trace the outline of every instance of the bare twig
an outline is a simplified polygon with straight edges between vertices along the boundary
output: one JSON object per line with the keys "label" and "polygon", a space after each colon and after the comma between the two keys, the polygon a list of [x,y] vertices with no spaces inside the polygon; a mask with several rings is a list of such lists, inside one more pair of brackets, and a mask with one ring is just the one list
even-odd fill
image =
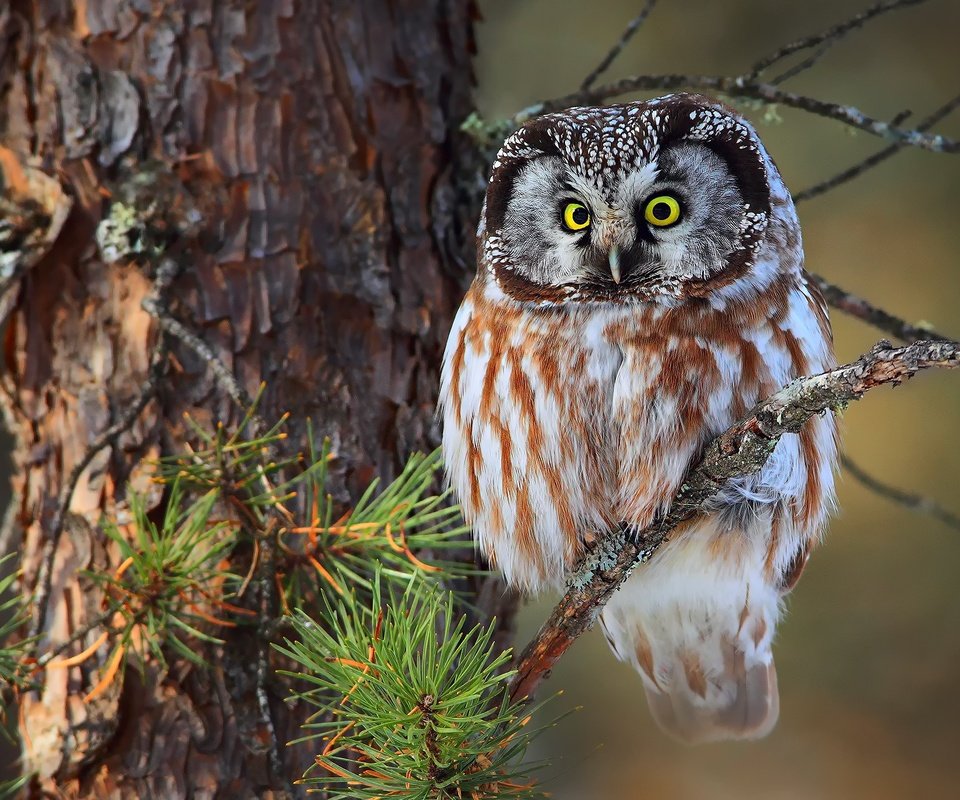
{"label": "bare twig", "polygon": [[[269,648],[271,621],[275,616],[276,596],[272,578],[275,573],[276,563],[271,537],[265,535],[259,543],[258,584],[260,589],[259,596],[256,677],[255,693],[260,720],[268,736],[268,758],[273,778],[285,780],[278,738],[267,691],[267,684],[270,673],[269,662]],[[240,411],[249,415],[249,425],[254,436],[261,436],[268,428],[262,417],[252,411],[254,401],[242,386],[237,378],[217,356],[213,349],[196,334],[172,315],[163,296],[155,293],[143,302],[143,308],[155,318],[163,331],[189,348],[204,361],[213,374],[219,387],[236,404]],[[265,473],[260,473],[259,482],[267,493],[273,489]]]}
{"label": "bare twig", "polygon": [[45,541],[41,555],[33,603],[34,613],[27,638],[38,637],[43,628],[51,589],[53,565],[73,495],[82,475],[99,452],[106,448],[114,445],[120,436],[131,428],[150,401],[156,394],[166,368],[166,351],[162,342],[162,336],[158,336],[153,351],[147,377],[142,385],[135,401],[125,409],[116,423],[105,430],[90,444],[80,461],[72,469],[61,491],[50,526],[50,532]]}
{"label": "bare twig", "polygon": [[43,669],[54,659],[68,650],[73,644],[82,640],[91,632],[109,621],[117,612],[116,608],[111,607],[96,617],[74,633],[66,640],[51,650],[39,656],[36,663],[36,669]]}
{"label": "bare twig", "polygon": [[[827,50],[849,33],[864,26],[869,21],[884,14],[904,7],[921,4],[927,0],[886,0],[875,5],[856,15],[817,34],[799,39],[781,48],[756,62],[750,71],[743,76],[747,81],[753,81],[768,68],[794,53],[822,45],[821,51],[813,58],[814,62]],[[787,78],[782,78],[773,82],[776,83]]]}
{"label": "bare twig", "polygon": [[772,84],[751,82],[742,77],[667,74],[633,76],[587,91],[581,91],[533,105],[516,114],[513,120],[517,126],[537,116],[575,106],[592,104],[640,91],[690,89],[720,93],[731,97],[757,100],[769,104],[778,104],[837,121],[851,127],[891,141],[935,152],[952,153],[960,152],[960,141],[940,135],[926,134],[917,130],[904,130],[885,121],[872,118],[853,106],[831,103],[780,89]]}
{"label": "bare twig", "polygon": [[960,531],[960,516],[950,510],[945,508],[933,499],[916,493],[910,492],[884,482],[874,477],[864,470],[847,456],[843,456],[841,460],[842,466],[848,474],[869,490],[895,503],[913,511],[930,516],[947,526]]}
{"label": "bare twig", "polygon": [[960,347],[957,343],[921,341],[898,349],[883,341],[856,361],[820,375],[798,379],[755,407],[750,414],[711,442],[698,463],[693,466],[665,516],[637,532],[625,525],[600,541],[579,566],[568,583],[567,591],[520,659],[509,693],[514,700],[532,697],[540,681],[577,637],[593,625],[607,601],[637,565],[650,559],[677,526],[694,517],[731,479],[756,473],[765,462],[784,433],[796,433],[813,415],[843,406],[879,385],[901,383],[919,370],[936,367],[953,368],[960,366]]}
{"label": "bare twig", "polygon": [[811,274],[810,278],[816,283],[830,305],[879,329],[897,338],[907,342],[922,340],[955,341],[949,337],[930,328],[912,324],[842,289],[816,274]]}
{"label": "bare twig", "polygon": [[[167,305],[154,298],[146,298],[143,302],[143,308],[155,318],[163,331],[185,345],[204,361],[213,374],[221,390],[225,392],[242,411],[248,411],[253,405],[253,399],[240,384],[236,377],[223,363],[209,345],[172,315]],[[256,414],[251,419],[251,426],[255,435],[261,434],[266,428],[264,421]]]}
{"label": "bare twig", "polygon": [[769,80],[772,85],[778,86],[807,70],[815,66],[832,47],[832,43],[828,43],[823,45],[812,55]]}
{"label": "bare twig", "polygon": [[[795,203],[800,203],[825,193],[865,173],[905,149],[905,145],[901,143],[895,143],[877,152],[858,163],[819,183],[795,194],[793,198]],[[917,125],[916,130],[920,132],[925,132],[947,116],[960,105],[960,95],[957,95],[923,120]],[[892,125],[898,125],[895,120]]]}
{"label": "bare twig", "polygon": [[[953,341],[934,330],[913,325],[828,282],[820,276],[810,275],[831,305],[906,342],[921,340]],[[881,482],[868,474],[846,455],[840,461],[849,474],[871,491],[911,510],[930,515],[951,527],[960,528],[960,517],[945,509],[934,500]]]}
{"label": "bare twig", "polygon": [[276,559],[272,557],[261,562],[268,566],[262,571],[271,574],[259,577],[260,587],[260,605],[258,618],[260,625],[258,632],[256,676],[256,696],[261,722],[266,729],[269,742],[269,762],[273,779],[287,781],[280,756],[280,747],[267,690],[267,683],[271,672],[269,662],[270,639],[269,620],[275,618],[275,611],[271,608],[275,600],[275,592],[272,585],[276,567]]}
{"label": "bare twig", "polygon": [[638,15],[629,22],[618,40],[601,61],[587,76],[580,85],[581,92],[590,89],[599,77],[607,71],[645,21],[658,0],[648,0]]}

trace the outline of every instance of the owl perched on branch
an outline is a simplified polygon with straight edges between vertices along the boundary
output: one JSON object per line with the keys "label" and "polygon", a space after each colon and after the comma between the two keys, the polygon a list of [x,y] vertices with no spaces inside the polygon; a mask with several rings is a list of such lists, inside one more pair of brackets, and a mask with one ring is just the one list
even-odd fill
{"label": "owl perched on branch", "polygon": [[[450,331],[442,375],[443,448],[448,475],[481,547],[509,582],[529,592],[562,586],[590,540],[625,523],[642,528],[665,511],[702,447],[756,404],[796,377],[834,366],[830,325],[823,299],[803,271],[800,229],[791,196],[752,126],[734,111],[702,96],[677,94],[650,101],[602,108],[576,108],[534,119],[507,139],[493,165],[479,230],[479,270]],[[707,512],[681,526],[650,562],[638,568],[602,612],[602,626],[615,655],[639,670],[653,716],[666,731],[685,741],[760,737],[771,730],[778,716],[778,691],[771,645],[783,598],[798,579],[831,505],[837,448],[835,421],[826,415],[781,440],[760,474],[728,484]]]}

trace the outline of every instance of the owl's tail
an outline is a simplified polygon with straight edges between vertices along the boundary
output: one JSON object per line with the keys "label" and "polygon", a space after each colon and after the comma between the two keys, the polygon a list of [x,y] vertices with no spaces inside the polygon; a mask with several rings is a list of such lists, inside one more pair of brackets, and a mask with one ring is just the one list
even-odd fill
{"label": "owl's tail", "polygon": [[642,677],[651,712],[662,730],[689,744],[728,739],[762,738],[772,730],[780,713],[777,680],[771,649],[772,638],[779,613],[780,592],[764,576],[764,557],[758,545],[732,531],[719,538],[707,530],[690,530],[663,548],[651,562],[637,569],[606,607],[601,620],[610,645],[620,660],[633,664]]}

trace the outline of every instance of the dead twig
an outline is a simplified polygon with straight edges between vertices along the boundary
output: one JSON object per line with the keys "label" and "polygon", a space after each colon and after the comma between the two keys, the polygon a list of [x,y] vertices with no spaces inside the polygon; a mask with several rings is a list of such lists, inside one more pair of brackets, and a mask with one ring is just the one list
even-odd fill
{"label": "dead twig", "polygon": [[872,476],[847,456],[842,456],[841,463],[846,472],[870,491],[912,511],[932,517],[950,528],[960,531],[960,516],[952,511],[941,506],[936,500],[916,493],[910,492],[884,482]]}
{"label": "dead twig", "polygon": [[759,83],[740,77],[679,74],[633,76],[593,89],[577,92],[533,105],[519,112],[513,119],[514,124],[519,125],[537,116],[575,106],[595,104],[616,97],[641,91],[690,89],[719,93],[730,97],[750,99],[793,108],[840,122],[848,126],[894,142],[935,152],[950,153],[960,152],[960,141],[940,135],[927,134],[917,130],[905,130],[885,121],[872,118],[853,106],[833,103],[783,90],[769,83]]}
{"label": "dead twig", "polygon": [[[795,205],[823,194],[841,185],[862,175],[905,149],[906,145],[899,143],[895,143],[875,153],[858,163],[817,184],[799,192],[793,196]],[[960,106],[960,95],[957,95],[920,122],[915,129],[924,133]],[[891,124],[896,126],[898,122],[894,120]]]}
{"label": "dead twig", "polygon": [[807,70],[815,66],[826,54],[832,48],[832,43],[828,43],[823,45],[812,55],[792,67],[769,80],[770,85],[778,86]]}
{"label": "dead twig", "polygon": [[[926,339],[958,343],[931,329],[913,325],[830,283],[818,276],[810,275],[812,279],[816,282],[830,305],[902,340],[908,342]],[[847,456],[842,456],[841,462],[846,471],[868,489],[888,500],[903,506],[913,511],[929,515],[949,526],[960,530],[960,517],[943,507],[934,500],[884,483],[869,475]]]}
{"label": "dead twig", "polygon": [[[885,0],[817,34],[799,39],[758,60],[743,77],[749,81],[755,80],[770,67],[797,52],[822,45],[818,51],[803,68],[810,68],[831,47],[851,32],[865,26],[870,20],[887,13],[906,7],[921,4],[927,0]],[[772,81],[775,85],[798,73],[790,74],[785,73]]]}
{"label": "dead twig", "polygon": [[589,73],[580,86],[581,91],[589,90],[599,77],[606,72],[632,38],[643,24],[658,0],[648,0],[638,15],[629,22],[618,40],[594,69]]}
{"label": "dead twig", "polygon": [[574,640],[593,625],[607,601],[637,565],[649,560],[678,525],[694,517],[731,479],[759,472],[784,433],[797,433],[813,415],[842,407],[879,385],[901,383],[922,369],[960,367],[960,345],[954,342],[921,341],[896,349],[884,340],[856,361],[822,374],[798,379],[758,405],[743,419],[711,442],[698,462],[690,471],[666,514],[638,532],[625,525],[601,539],[574,572],[564,595],[532,642],[525,648],[510,686],[511,699],[531,698],[543,678]]}
{"label": "dead twig", "polygon": [[910,342],[921,340],[932,340],[954,342],[954,340],[928,327],[910,323],[835,285],[818,275],[810,273],[810,278],[816,283],[829,305],[863,321],[903,341]]}
{"label": "dead twig", "polygon": [[[223,363],[211,347],[185,325],[173,316],[168,307],[166,302],[157,296],[152,296],[144,299],[142,304],[144,309],[155,318],[163,331],[186,346],[204,361],[213,374],[221,390],[231,398],[241,411],[246,412],[253,406],[253,399],[240,384],[237,378]],[[256,437],[268,429],[265,422],[258,414],[253,414],[250,420],[251,430]]]}
{"label": "dead twig", "polygon": [[87,449],[81,459],[72,469],[60,493],[41,555],[33,603],[34,612],[27,638],[38,637],[42,630],[49,602],[52,580],[53,563],[65,525],[66,518],[72,498],[81,477],[98,453],[104,449],[115,445],[120,436],[130,429],[156,394],[166,369],[166,351],[163,343],[162,336],[158,336],[151,357],[148,373],[134,402],[125,408],[117,422],[97,436]]}

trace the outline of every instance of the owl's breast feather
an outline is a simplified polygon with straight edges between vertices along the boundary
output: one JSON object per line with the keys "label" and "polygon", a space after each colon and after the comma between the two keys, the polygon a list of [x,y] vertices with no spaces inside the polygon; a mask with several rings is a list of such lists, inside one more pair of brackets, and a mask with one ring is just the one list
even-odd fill
{"label": "owl's breast feather", "polygon": [[[758,313],[757,308],[720,312],[703,307],[698,315],[685,308],[586,304],[535,310],[487,296],[481,284],[469,292],[450,332],[442,374],[443,449],[450,479],[480,545],[510,581],[532,591],[550,583],[558,585],[581,554],[583,537],[624,521],[645,524],[670,501],[703,444],[797,374],[824,369],[833,356],[819,332],[806,294],[776,285],[759,302],[769,304],[775,313]],[[803,499],[811,480],[822,496],[833,459],[814,457],[833,430],[813,431],[782,441],[770,480],[814,515],[824,498]],[[756,495],[755,484],[742,489]]]}

